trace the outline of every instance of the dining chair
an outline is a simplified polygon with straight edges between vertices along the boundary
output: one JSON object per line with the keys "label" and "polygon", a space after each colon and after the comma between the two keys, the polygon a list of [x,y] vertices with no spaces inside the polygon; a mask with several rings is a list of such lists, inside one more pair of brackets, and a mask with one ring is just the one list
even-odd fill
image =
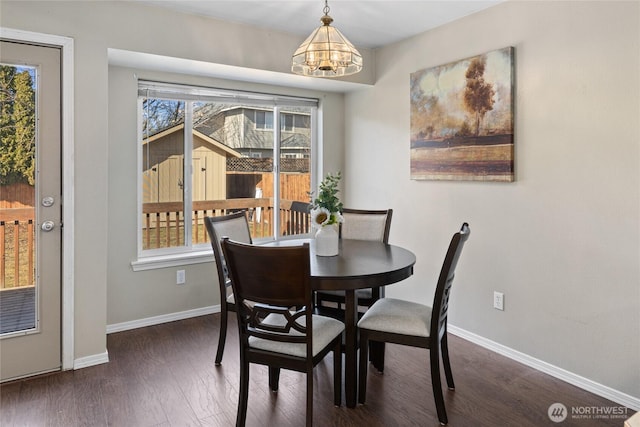
{"label": "dining chair", "polygon": [[441,355],[448,388],[454,391],[454,384],[449,357],[447,339],[447,322],[450,293],[455,271],[462,249],[470,234],[470,229],[468,223],[463,223],[460,231],[453,235],[443,263],[436,287],[432,307],[414,302],[389,298],[383,298],[374,303],[364,314],[358,324],[360,336],[359,387],[359,402],[364,404],[366,397],[367,375],[368,368],[367,361],[368,343],[373,342],[384,342],[429,349],[432,387],[439,421],[443,426],[448,422],[442,390],[439,360]]}
{"label": "dining chair", "polygon": [[[340,237],[346,239],[350,239],[388,242],[393,210],[365,210],[344,208],[342,212],[344,220],[340,225]],[[345,301],[344,291],[316,291],[316,306],[322,306],[323,302],[335,302],[340,310]],[[367,307],[371,306],[381,295],[381,288],[367,288],[357,290],[356,294],[358,306]]]}
{"label": "dining chair", "polygon": [[334,319],[313,314],[309,245],[282,247],[255,246],[231,241],[225,237],[221,244],[228,268],[236,301],[236,309],[239,331],[240,353],[240,390],[236,426],[244,426],[247,414],[250,364],[266,365],[269,369],[269,386],[272,391],[278,391],[280,368],[306,373],[306,425],[311,427],[313,418],[313,369],[329,352],[333,351],[334,385],[334,405],[341,406],[341,391],[342,357],[341,346],[344,323]]}
{"label": "dining chair", "polygon": [[222,360],[225,345],[229,310],[235,312],[236,308],[234,296],[232,290],[230,281],[220,243],[221,238],[226,236],[235,241],[251,244],[252,240],[248,223],[245,212],[242,211],[222,216],[210,217],[205,217],[204,222],[212,245],[217,272],[220,294],[221,318],[218,345],[215,360],[215,365],[220,365]]}
{"label": "dining chair", "polygon": [[292,201],[288,214],[285,234],[290,235],[305,234],[310,232],[310,202]]}

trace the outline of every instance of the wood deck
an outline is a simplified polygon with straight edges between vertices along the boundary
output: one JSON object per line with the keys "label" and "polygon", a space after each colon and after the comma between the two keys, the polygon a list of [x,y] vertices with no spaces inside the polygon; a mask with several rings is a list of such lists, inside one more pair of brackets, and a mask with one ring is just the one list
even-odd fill
{"label": "wood deck", "polygon": [[4,289],[0,291],[0,334],[34,328],[35,326],[35,286],[18,288]]}

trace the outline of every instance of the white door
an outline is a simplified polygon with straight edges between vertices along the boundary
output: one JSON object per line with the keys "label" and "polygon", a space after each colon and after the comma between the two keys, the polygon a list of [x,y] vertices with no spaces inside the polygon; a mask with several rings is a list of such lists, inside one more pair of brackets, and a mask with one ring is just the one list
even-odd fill
{"label": "white door", "polygon": [[[3,255],[0,264],[0,381],[8,380],[61,369],[61,242],[62,238],[61,133],[61,49],[2,40],[0,47],[0,55],[2,94],[2,142],[4,151],[12,154],[3,157],[0,191],[0,216],[3,224],[0,228],[0,247]],[[30,83],[32,91],[27,90]]]}

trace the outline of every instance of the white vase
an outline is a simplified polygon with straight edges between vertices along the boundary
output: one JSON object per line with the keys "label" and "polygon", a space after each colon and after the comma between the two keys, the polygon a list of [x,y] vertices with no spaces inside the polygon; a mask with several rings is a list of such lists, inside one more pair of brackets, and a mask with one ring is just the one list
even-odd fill
{"label": "white vase", "polygon": [[339,252],[339,238],[337,226],[333,225],[327,225],[319,228],[315,235],[316,255],[319,256],[336,256]]}

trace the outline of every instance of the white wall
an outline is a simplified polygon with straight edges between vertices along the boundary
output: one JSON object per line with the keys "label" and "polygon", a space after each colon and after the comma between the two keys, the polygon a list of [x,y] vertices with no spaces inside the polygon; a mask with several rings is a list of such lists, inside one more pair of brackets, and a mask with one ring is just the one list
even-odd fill
{"label": "white wall", "polygon": [[[472,234],[462,256],[454,286],[450,324],[636,398],[640,398],[640,176],[640,26],[640,2],[515,2],[509,2],[377,51],[376,86],[346,96],[345,204],[352,207],[394,208],[390,241],[412,249],[418,255],[414,278],[387,288],[387,295],[429,303],[448,241],[464,220],[470,223]],[[512,183],[417,181],[409,180],[409,73],[508,46],[515,46],[516,103],[515,112],[516,181]],[[505,293],[505,311],[491,308],[494,289]]]}
{"label": "white wall", "polygon": [[[75,157],[73,167],[75,171],[75,305],[75,359],[99,359],[105,352],[107,326],[217,305],[219,300],[212,264],[185,266],[187,283],[184,287],[175,285],[176,267],[133,273],[130,263],[136,258],[136,87],[134,70],[109,66],[108,48],[284,73],[288,72],[291,54],[301,41],[299,37],[279,32],[271,32],[130,2],[84,1],[4,1],[0,3],[0,25],[7,28],[72,37],[75,44]],[[288,89],[256,84],[246,84],[203,77],[190,77],[137,70],[138,77],[319,98],[326,108],[323,132],[326,138],[324,165],[328,170],[342,170],[343,148],[343,94],[297,89]],[[371,67],[357,80],[363,82],[374,79]],[[371,51],[362,50],[363,55],[371,57]]]}

